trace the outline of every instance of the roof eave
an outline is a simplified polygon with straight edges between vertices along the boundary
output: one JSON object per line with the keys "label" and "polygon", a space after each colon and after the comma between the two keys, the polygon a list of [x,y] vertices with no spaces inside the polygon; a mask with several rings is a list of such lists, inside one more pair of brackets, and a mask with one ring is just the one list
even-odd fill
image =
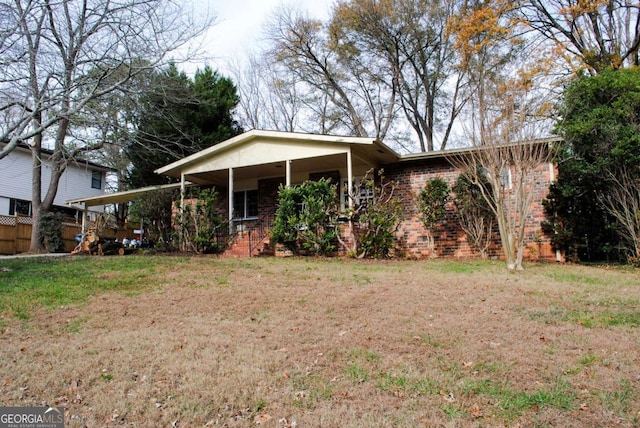
{"label": "roof eave", "polygon": [[188,165],[212,154],[227,150],[239,144],[250,141],[256,138],[275,139],[290,141],[329,143],[360,144],[364,144],[379,145],[379,148],[391,154],[397,159],[401,156],[374,137],[354,137],[312,134],[277,131],[251,130],[218,144],[191,155],[155,170],[155,174],[171,176],[178,179],[182,170]]}

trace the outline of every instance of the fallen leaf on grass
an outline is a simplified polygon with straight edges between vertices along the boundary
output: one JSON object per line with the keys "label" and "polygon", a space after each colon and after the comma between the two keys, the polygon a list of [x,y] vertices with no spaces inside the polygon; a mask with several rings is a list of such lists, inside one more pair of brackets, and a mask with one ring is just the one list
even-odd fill
{"label": "fallen leaf on grass", "polygon": [[395,397],[403,399],[406,398],[406,394],[404,392],[400,391],[394,391],[393,394]]}
{"label": "fallen leaf on grass", "polygon": [[297,427],[297,423],[295,420],[289,421],[285,418],[282,418],[278,420],[278,424],[282,426],[284,428],[295,428]]}
{"label": "fallen leaf on grass", "polygon": [[452,392],[450,392],[447,394],[445,394],[441,392],[441,395],[443,395],[443,399],[448,402],[451,403],[457,401],[455,397]]}
{"label": "fallen leaf on grass", "polygon": [[272,416],[268,414],[261,414],[255,417],[255,424],[257,425],[261,425],[271,420],[272,418]]}
{"label": "fallen leaf on grass", "polygon": [[473,416],[475,418],[480,418],[484,416],[482,412],[477,404],[473,404],[468,410],[472,417]]}

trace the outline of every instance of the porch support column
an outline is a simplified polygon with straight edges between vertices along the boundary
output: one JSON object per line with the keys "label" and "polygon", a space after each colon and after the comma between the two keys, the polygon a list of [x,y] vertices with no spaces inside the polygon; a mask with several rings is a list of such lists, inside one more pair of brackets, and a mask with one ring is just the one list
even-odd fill
{"label": "porch support column", "polygon": [[[184,231],[185,223],[185,217],[184,219],[185,211],[185,175],[181,172],[180,191],[179,220],[180,227],[179,228],[179,246],[182,250],[186,250],[185,229]],[[140,228],[142,229],[142,222],[141,220]]]}
{"label": "porch support column", "polygon": [[233,198],[234,190],[234,175],[233,168],[229,168],[228,175],[228,215],[229,233],[233,235],[233,218],[234,196]]}
{"label": "porch support column", "polygon": [[348,202],[349,208],[353,208],[354,204],[354,201],[352,197],[353,193],[353,168],[352,161],[351,146],[346,153],[347,163],[347,182]]}
{"label": "porch support column", "polygon": [[286,180],[285,184],[287,188],[290,188],[291,186],[291,174],[292,176],[291,165],[292,161],[290,160],[286,160],[285,162]]}
{"label": "porch support column", "polygon": [[186,188],[185,175],[181,173],[180,192],[180,215],[182,216],[184,215],[185,201],[185,192]]}
{"label": "porch support column", "polygon": [[[87,204],[86,202],[83,202],[82,216],[81,231],[81,236],[82,234],[81,241],[82,243],[86,241],[87,240],[86,236],[87,230],[87,217],[88,213]],[[17,222],[16,224],[16,229],[17,227]]]}

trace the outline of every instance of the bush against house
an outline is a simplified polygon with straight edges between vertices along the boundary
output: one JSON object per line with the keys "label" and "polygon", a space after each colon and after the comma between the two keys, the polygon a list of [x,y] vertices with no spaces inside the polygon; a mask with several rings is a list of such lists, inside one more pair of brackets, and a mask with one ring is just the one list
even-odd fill
{"label": "bush against house", "polygon": [[338,210],[337,185],[331,183],[330,179],[322,179],[315,181],[306,181],[299,186],[293,187],[280,186],[278,207],[271,235],[271,239],[297,254],[303,249],[314,255],[327,255],[336,250],[336,221]]}
{"label": "bush against house", "polygon": [[446,213],[446,205],[450,195],[450,189],[447,181],[440,177],[430,179],[426,182],[424,187],[417,195],[420,218],[426,229],[429,250],[432,257],[436,255],[434,253],[435,247],[435,237],[433,230],[437,224],[441,222],[445,217]]}
{"label": "bush against house", "polygon": [[[371,257],[376,258],[388,257],[394,247],[396,239],[395,232],[403,217],[403,208],[399,197],[396,192],[397,183],[385,179],[383,170],[378,170],[376,174],[370,169],[357,186],[353,186],[351,192],[347,194],[351,205],[346,208],[343,216],[346,220],[346,236],[337,235],[341,244],[349,256],[359,258]],[[374,174],[378,176],[378,181],[374,179]]]}
{"label": "bush against house", "polygon": [[221,253],[227,248],[228,224],[222,218],[217,210],[218,193],[214,188],[191,191],[187,197],[189,202],[185,202],[182,211],[175,218],[179,240],[181,250],[209,254]]}
{"label": "bush against house", "polygon": [[634,261],[640,258],[640,114],[640,71],[636,69],[606,70],[594,76],[581,76],[566,89],[560,109],[561,120],[556,124],[556,130],[564,139],[557,147],[556,159],[559,170],[557,181],[551,187],[545,205],[547,220],[544,226],[547,231],[552,232],[554,247],[565,251],[568,257],[588,261],[600,261],[621,259]]}
{"label": "bush against house", "polygon": [[49,253],[64,252],[64,244],[63,237],[65,216],[61,213],[56,213],[50,212],[45,215],[40,217],[40,227],[43,243],[46,249]]}
{"label": "bush against house", "polygon": [[399,198],[394,194],[395,182],[384,182],[381,171],[377,185],[369,172],[352,190],[348,197],[353,202],[342,211],[340,209],[338,187],[328,179],[321,179],[317,181],[307,181],[296,187],[280,187],[278,208],[271,233],[272,240],[297,254],[304,252],[314,255],[330,255],[341,248],[348,256],[360,258],[368,257],[379,258],[388,257],[395,244],[395,230],[402,217],[402,209]]}
{"label": "bush against house", "polygon": [[487,180],[476,185],[472,181],[470,174],[463,172],[457,177],[452,189],[453,193],[453,202],[456,209],[456,217],[462,230],[465,232],[467,241],[473,250],[480,253],[480,255],[483,259],[488,257],[488,250],[492,242],[493,229],[495,224],[495,215],[483,196],[479,186],[487,189],[490,185]]}

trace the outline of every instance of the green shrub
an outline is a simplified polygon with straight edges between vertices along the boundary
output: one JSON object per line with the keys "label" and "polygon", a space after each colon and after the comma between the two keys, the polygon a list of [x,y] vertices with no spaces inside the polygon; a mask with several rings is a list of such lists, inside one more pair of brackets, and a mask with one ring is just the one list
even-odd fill
{"label": "green shrub", "polygon": [[[372,171],[368,171],[358,187],[353,189],[352,194],[348,196],[353,202],[353,206],[346,209],[345,214],[351,230],[349,242],[341,241],[349,256],[360,258],[370,257],[375,258],[383,258],[389,256],[395,242],[395,231],[402,218],[403,211],[400,199],[395,193],[396,183],[392,181],[385,181],[382,170],[377,171],[378,181],[374,180]],[[373,195],[368,200],[360,200],[359,195]]]}
{"label": "green shrub", "polygon": [[64,215],[60,213],[52,213],[50,212],[45,215],[40,217],[40,229],[44,245],[48,252],[52,253],[64,251],[63,230],[64,232]]}
{"label": "green shrub", "polygon": [[281,186],[279,190],[279,201],[274,222],[271,233],[271,238],[295,253],[299,253],[303,249],[315,255],[327,255],[336,249],[336,229],[335,224],[337,216],[337,185],[331,184],[330,179],[323,179],[316,181],[306,181],[299,186],[289,188]]}
{"label": "green shrub", "polygon": [[423,189],[421,189],[418,195],[418,201],[420,217],[427,231],[428,246],[432,256],[434,256],[435,244],[435,237],[433,231],[434,227],[444,219],[446,214],[446,204],[449,199],[450,189],[447,181],[440,177],[436,177],[427,181]]}
{"label": "green shrub", "polygon": [[199,253],[206,253],[206,254],[223,252],[226,248],[226,241],[219,241],[218,238],[219,233],[226,224],[216,210],[215,205],[218,195],[215,189],[211,188],[192,192],[188,197],[196,202],[191,204],[185,204],[184,209],[179,224],[185,245]]}
{"label": "green shrub", "polygon": [[[467,241],[474,250],[480,252],[481,258],[487,258],[488,254],[488,249],[491,243],[492,233],[493,227],[496,222],[494,214],[486,200],[482,194],[482,189],[477,185],[473,183],[468,173],[463,172],[457,178],[453,188],[454,197],[453,201],[456,208],[456,216],[460,226],[465,233]],[[487,180],[480,184],[489,192],[490,186]],[[483,177],[479,173],[478,176]]]}

